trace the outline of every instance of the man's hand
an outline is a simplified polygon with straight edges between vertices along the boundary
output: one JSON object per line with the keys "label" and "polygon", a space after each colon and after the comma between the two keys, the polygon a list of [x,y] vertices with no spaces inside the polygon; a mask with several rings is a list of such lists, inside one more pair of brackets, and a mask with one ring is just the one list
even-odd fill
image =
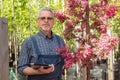
{"label": "man's hand", "polygon": [[41,67],[36,70],[40,70],[38,71],[42,74],[46,74],[50,73],[54,71],[54,65],[52,64],[53,65],[45,66],[39,66]]}

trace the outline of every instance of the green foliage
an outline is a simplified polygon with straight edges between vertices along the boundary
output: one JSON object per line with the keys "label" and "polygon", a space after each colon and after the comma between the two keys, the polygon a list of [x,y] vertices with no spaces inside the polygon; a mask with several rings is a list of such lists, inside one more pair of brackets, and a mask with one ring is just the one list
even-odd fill
{"label": "green foliage", "polygon": [[[9,42],[11,47],[12,45],[12,50],[9,50],[13,52],[11,53],[19,54],[15,52],[14,53],[15,48],[20,46],[24,40],[26,38],[35,33],[39,31],[39,29],[37,25],[36,24],[36,18],[38,14],[39,9],[46,6],[49,7],[51,7],[54,11],[60,9],[62,10],[63,9],[61,0],[0,0],[0,16],[3,17],[7,18],[8,20],[8,28]],[[63,29],[63,25],[61,25],[55,18],[55,24],[53,28],[54,33],[56,33],[60,35],[62,35]],[[25,80],[25,77],[23,77],[19,75],[18,79],[16,79],[16,75],[13,69],[10,69],[10,73],[9,74],[10,80]],[[55,3],[56,2],[58,3]]]}
{"label": "green foliage", "polygon": [[111,28],[113,31],[114,35],[116,35],[120,37],[120,17],[118,16],[117,15],[115,19],[114,17],[114,19],[110,21],[111,27]]}
{"label": "green foliage", "polygon": [[[40,8],[43,7],[47,6],[52,8],[54,10],[62,9],[63,8],[61,2],[62,4],[61,0],[59,4],[58,0],[56,4],[55,3],[56,0],[11,0],[7,1],[9,0],[5,0],[0,2],[1,4],[1,8],[0,6],[1,11],[0,13],[1,17],[4,17],[8,19],[9,37],[11,42],[12,41],[14,36],[15,37],[19,40],[16,41],[21,45],[21,44],[25,38],[26,38],[31,35],[35,33],[39,30],[37,26],[36,25],[36,20],[37,14]],[[60,34],[62,34],[63,26],[64,25],[61,25],[58,21],[57,23],[55,18],[56,25],[55,23],[54,28],[55,29],[53,29],[55,33]]]}

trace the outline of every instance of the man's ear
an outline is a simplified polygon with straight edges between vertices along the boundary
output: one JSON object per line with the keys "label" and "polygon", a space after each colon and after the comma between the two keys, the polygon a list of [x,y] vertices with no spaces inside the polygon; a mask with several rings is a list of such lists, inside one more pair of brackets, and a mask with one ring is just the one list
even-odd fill
{"label": "man's ear", "polygon": [[40,20],[36,19],[36,23],[38,26],[39,21]]}

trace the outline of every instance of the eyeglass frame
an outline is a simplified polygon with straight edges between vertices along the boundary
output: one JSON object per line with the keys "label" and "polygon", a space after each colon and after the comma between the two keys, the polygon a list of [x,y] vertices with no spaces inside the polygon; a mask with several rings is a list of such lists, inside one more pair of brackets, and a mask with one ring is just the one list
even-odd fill
{"label": "eyeglass frame", "polygon": [[49,21],[53,20],[55,18],[51,17],[38,17],[37,19],[43,20],[43,21],[47,19]]}

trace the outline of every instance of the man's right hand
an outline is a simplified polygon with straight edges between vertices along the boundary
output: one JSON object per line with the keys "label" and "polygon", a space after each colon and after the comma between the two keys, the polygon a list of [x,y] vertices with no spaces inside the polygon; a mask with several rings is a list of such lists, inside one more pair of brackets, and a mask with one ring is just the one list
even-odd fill
{"label": "man's right hand", "polygon": [[35,75],[48,74],[54,71],[54,67],[55,68],[53,64],[51,65],[50,66],[50,67],[46,69],[45,66],[40,66],[39,68],[35,69],[31,67],[27,67],[24,69],[23,70],[23,74],[28,75]]}
{"label": "man's right hand", "polygon": [[45,66],[41,66],[36,70],[40,70],[38,71],[42,74],[46,74],[50,73],[54,71],[54,65],[52,64],[53,65]]}

